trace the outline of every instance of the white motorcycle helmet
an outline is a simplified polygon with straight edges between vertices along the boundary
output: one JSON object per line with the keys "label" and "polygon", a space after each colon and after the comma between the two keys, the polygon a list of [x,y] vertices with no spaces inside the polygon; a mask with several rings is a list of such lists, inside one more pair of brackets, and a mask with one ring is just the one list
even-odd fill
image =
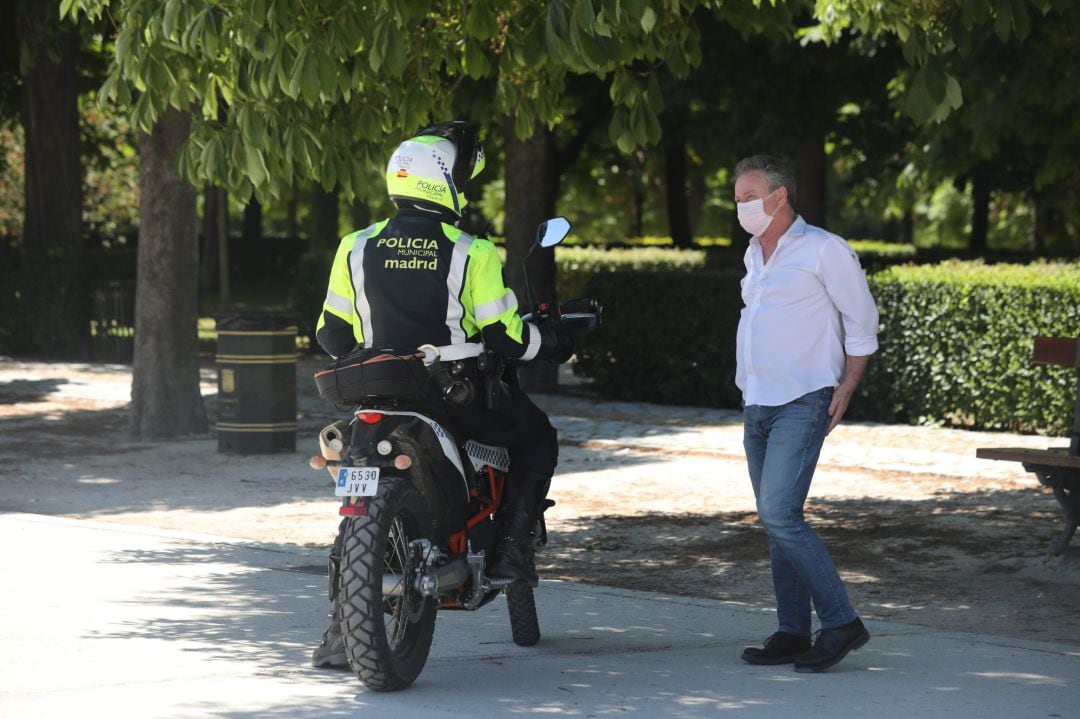
{"label": "white motorcycle helmet", "polygon": [[396,148],[387,165],[386,180],[389,197],[397,207],[418,207],[450,212],[460,219],[467,203],[465,192],[469,181],[483,170],[486,161],[474,126],[464,121],[453,121],[429,126],[415,136],[403,142]]}

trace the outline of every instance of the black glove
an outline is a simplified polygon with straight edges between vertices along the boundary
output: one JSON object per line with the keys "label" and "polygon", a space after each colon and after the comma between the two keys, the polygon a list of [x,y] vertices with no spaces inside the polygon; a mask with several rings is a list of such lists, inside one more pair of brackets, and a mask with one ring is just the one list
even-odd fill
{"label": "black glove", "polygon": [[567,362],[574,353],[574,340],[569,334],[562,332],[557,324],[553,322],[546,322],[538,325],[541,336],[541,345],[536,359],[546,360],[561,364]]}

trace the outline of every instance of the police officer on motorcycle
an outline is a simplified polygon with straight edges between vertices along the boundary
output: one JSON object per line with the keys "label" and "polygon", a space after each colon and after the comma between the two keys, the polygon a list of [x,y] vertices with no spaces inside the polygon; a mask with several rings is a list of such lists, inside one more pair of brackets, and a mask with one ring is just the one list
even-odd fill
{"label": "police officer on motorcycle", "polygon": [[[491,354],[522,361],[538,359],[565,362],[573,353],[573,341],[554,324],[522,321],[514,292],[505,286],[500,258],[491,241],[471,236],[457,227],[466,205],[465,188],[486,164],[475,126],[459,120],[430,126],[398,145],[386,168],[387,191],[397,210],[394,216],[343,238],[334,259],[326,298],[317,326],[317,341],[328,354],[337,358],[359,347],[412,353],[425,344],[437,347],[441,364],[453,366],[484,385],[481,366],[497,372],[502,363],[490,361]],[[487,570],[488,576],[536,583],[532,559],[532,533],[539,503],[544,499],[557,462],[557,436],[547,417],[515,384],[488,377],[488,388],[494,379],[494,391],[476,391],[444,375],[434,377],[424,404],[432,416],[464,437],[509,449],[510,469],[498,521],[500,539]],[[316,666],[344,664],[336,613],[330,629],[312,659]]]}

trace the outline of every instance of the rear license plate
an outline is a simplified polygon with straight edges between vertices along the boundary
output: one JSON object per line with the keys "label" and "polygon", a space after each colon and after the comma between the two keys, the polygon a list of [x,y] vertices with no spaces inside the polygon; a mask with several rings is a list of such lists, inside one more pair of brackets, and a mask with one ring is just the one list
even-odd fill
{"label": "rear license plate", "polygon": [[380,467],[341,467],[338,471],[335,495],[341,497],[372,496],[376,495],[380,471]]}

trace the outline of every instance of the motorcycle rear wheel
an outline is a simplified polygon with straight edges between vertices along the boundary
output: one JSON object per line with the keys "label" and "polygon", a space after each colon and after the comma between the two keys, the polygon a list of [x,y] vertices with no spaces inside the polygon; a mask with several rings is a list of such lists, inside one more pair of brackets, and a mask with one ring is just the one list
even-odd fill
{"label": "motorcycle rear wheel", "polygon": [[[409,543],[416,539],[431,538],[431,514],[425,498],[408,480],[398,477],[385,477],[380,480],[378,494],[370,503],[367,517],[351,519],[346,531],[342,561],[341,587],[342,597],[342,627],[346,652],[351,668],[366,686],[377,691],[396,691],[409,686],[423,670],[432,642],[437,606],[434,599],[420,595],[406,579],[414,574]],[[386,596],[383,592],[384,573],[402,578],[399,596]]]}

